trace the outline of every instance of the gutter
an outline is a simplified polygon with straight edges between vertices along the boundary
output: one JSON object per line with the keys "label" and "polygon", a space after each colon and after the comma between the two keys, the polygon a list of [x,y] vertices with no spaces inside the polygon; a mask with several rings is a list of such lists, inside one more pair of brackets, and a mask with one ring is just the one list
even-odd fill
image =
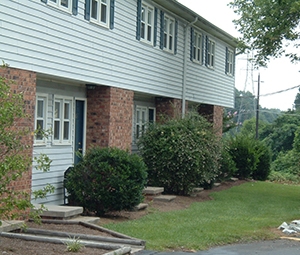
{"label": "gutter", "polygon": [[185,116],[186,106],[185,107],[186,101],[186,89],[187,83],[186,85],[187,73],[187,61],[188,43],[188,28],[198,21],[198,17],[196,17],[195,20],[187,24],[186,24],[184,33],[185,35],[185,39],[183,59],[183,77],[182,94],[182,118]]}

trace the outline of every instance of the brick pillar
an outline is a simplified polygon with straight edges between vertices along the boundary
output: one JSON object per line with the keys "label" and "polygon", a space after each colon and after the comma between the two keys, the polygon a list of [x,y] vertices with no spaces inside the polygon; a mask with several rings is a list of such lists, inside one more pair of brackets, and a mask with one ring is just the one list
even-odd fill
{"label": "brick pillar", "polygon": [[87,148],[91,146],[110,147],[117,147],[121,149],[126,149],[130,150],[132,141],[133,100],[134,92],[132,91],[116,88],[104,86],[96,86],[95,90],[87,90],[87,136],[86,140],[87,144]]}
{"label": "brick pillar", "polygon": [[222,136],[223,117],[223,107],[219,106],[210,105],[206,104],[201,104],[198,109],[199,114],[205,117],[208,121],[212,123],[214,128],[218,135]]}
{"label": "brick pillar", "polygon": [[[164,120],[165,119],[181,118],[182,114],[182,100],[178,99],[161,97],[157,97],[155,100],[156,106],[156,121],[159,122]],[[188,106],[187,108],[188,103],[186,100],[186,112],[188,108]]]}
{"label": "brick pillar", "polygon": [[[36,73],[29,71],[6,67],[0,67],[0,76],[13,81],[10,86],[12,91],[16,93],[23,93],[24,105],[24,110],[27,116],[26,118],[21,118],[16,120],[13,128],[24,130],[28,130],[28,135],[21,138],[21,143],[28,145],[28,148],[23,152],[31,161],[33,156],[33,144],[34,120],[34,116],[36,97]],[[17,191],[23,191],[27,193],[27,194],[31,194],[32,168],[31,165],[28,170],[24,173],[22,177],[11,183],[12,188]]]}

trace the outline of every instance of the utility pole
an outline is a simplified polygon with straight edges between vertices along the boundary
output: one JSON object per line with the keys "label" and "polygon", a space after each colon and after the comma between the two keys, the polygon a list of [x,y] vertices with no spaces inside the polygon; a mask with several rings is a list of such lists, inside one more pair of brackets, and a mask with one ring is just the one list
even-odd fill
{"label": "utility pole", "polygon": [[258,84],[257,95],[257,99],[256,114],[256,138],[257,140],[259,136],[258,134],[259,118],[259,104],[260,88],[260,72],[258,75]]}

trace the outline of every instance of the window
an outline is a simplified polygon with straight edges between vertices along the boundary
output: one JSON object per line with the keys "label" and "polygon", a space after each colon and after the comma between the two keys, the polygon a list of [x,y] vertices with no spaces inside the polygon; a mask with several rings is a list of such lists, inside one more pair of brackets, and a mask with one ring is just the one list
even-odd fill
{"label": "window", "polygon": [[165,16],[164,18],[163,31],[164,29],[163,42],[163,49],[169,51],[174,52],[175,38],[175,20],[174,20],[167,16]]}
{"label": "window", "polygon": [[234,52],[226,47],[226,60],[225,73],[232,76],[234,75]]}
{"label": "window", "polygon": [[142,106],[136,106],[135,119],[135,139],[138,139],[145,131],[148,123],[154,123],[155,121],[155,108]]}
{"label": "window", "polygon": [[203,43],[202,34],[199,32],[194,31],[194,30],[192,27],[191,34],[191,59],[193,62],[202,63],[203,57]]}
{"label": "window", "polygon": [[110,27],[108,28],[113,29],[114,25],[114,12],[115,0],[85,0],[85,19],[97,24],[101,25],[105,27]]}
{"label": "window", "polygon": [[215,65],[215,42],[211,40],[207,37],[206,48],[206,65],[209,67],[213,68]]}
{"label": "window", "polygon": [[57,98],[54,100],[54,104],[53,133],[53,139],[55,143],[70,143],[71,139],[71,128],[72,104],[72,100],[70,99],[61,99]]}
{"label": "window", "polygon": [[43,2],[52,6],[56,7],[60,9],[71,13],[71,10],[73,15],[77,15],[78,11],[78,0],[41,0],[41,2]]}
{"label": "window", "polygon": [[145,41],[152,44],[153,43],[154,35],[154,9],[151,7],[143,4],[142,6],[141,13],[141,21],[140,36],[142,41]]}
{"label": "window", "polygon": [[47,105],[47,96],[45,95],[39,95],[37,94],[36,100],[35,119],[35,129],[36,131],[34,144],[45,144],[46,140],[45,136],[43,134],[46,129],[47,111],[46,113]]}
{"label": "window", "polygon": [[105,26],[108,26],[109,20],[109,10],[108,12],[109,6],[109,0],[91,0],[91,21],[94,21],[101,24]]}

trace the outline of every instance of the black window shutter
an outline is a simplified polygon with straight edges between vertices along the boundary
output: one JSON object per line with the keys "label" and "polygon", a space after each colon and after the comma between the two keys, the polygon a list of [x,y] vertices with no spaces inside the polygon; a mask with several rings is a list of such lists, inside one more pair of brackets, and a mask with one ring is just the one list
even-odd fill
{"label": "black window shutter", "polygon": [[178,34],[178,20],[175,20],[175,34],[174,49],[174,54],[177,54],[177,48]]}
{"label": "black window shutter", "polygon": [[233,76],[235,76],[235,59],[236,55],[235,54],[235,50],[233,53]]}
{"label": "black window shutter", "polygon": [[47,3],[47,0],[41,0],[41,2],[46,3]]}
{"label": "black window shutter", "polygon": [[141,36],[140,31],[141,33],[140,29],[141,31],[141,17],[142,5],[141,0],[137,0],[137,18],[136,33],[136,39],[139,40],[140,40]]}
{"label": "black window shutter", "polygon": [[83,17],[87,20],[90,20],[90,11],[91,7],[90,4],[90,0],[85,0],[85,17]]}
{"label": "black window shutter", "polygon": [[205,64],[207,67],[208,63],[208,36],[206,36],[205,41]]}
{"label": "black window shutter", "polygon": [[192,62],[194,58],[194,54],[193,51],[194,53],[193,49],[194,35],[194,28],[192,27],[191,26],[191,30],[190,41],[191,39],[190,44],[190,59]]}
{"label": "black window shutter", "polygon": [[228,47],[226,47],[225,58],[225,74],[227,74],[229,70],[228,69]]}
{"label": "black window shutter", "polygon": [[72,13],[73,15],[77,15],[78,13],[78,0],[72,0]]}
{"label": "black window shutter", "polygon": [[162,10],[160,13],[160,20],[161,24],[159,25],[161,25],[160,30],[160,49],[163,49],[164,47],[164,13]]}
{"label": "black window shutter", "polygon": [[110,0],[110,29],[113,29],[114,27],[114,20],[115,4],[115,0]]}
{"label": "black window shutter", "polygon": [[202,63],[203,64],[204,64],[204,60],[205,48],[204,39],[205,41],[205,36],[206,35],[202,34],[202,61],[201,59]]}
{"label": "black window shutter", "polygon": [[154,13],[154,36],[153,34],[154,38],[154,48],[157,44],[157,25],[158,21],[157,23],[158,15],[158,10],[155,6]]}

